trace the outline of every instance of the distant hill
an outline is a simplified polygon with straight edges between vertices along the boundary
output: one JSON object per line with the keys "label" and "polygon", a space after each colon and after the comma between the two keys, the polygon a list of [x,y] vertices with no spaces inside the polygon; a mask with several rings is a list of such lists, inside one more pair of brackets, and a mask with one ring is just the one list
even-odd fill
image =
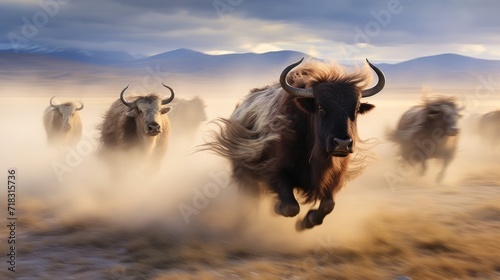
{"label": "distant hill", "polygon": [[392,81],[399,86],[406,84],[411,85],[425,84],[429,85],[446,84],[454,84],[458,85],[469,84],[473,85],[480,83],[482,78],[486,78],[491,75],[500,75],[500,61],[496,60],[490,60],[480,59],[454,54],[447,53],[431,56],[422,57],[395,64],[378,64],[387,76],[389,85]]}
{"label": "distant hill", "polygon": [[308,55],[299,52],[289,51],[270,52],[262,54],[249,53],[216,55],[209,55],[186,49],[178,49],[149,57],[121,64],[119,66],[134,68],[143,68],[149,66],[154,68],[159,67],[160,71],[167,72],[189,74],[199,74],[207,76],[214,76],[228,74],[236,74],[240,73],[245,74],[251,74],[274,73],[286,65]]}
{"label": "distant hill", "polygon": [[44,56],[52,58],[81,62],[98,65],[112,65],[134,60],[142,57],[135,56],[125,52],[117,51],[100,51],[80,49],[70,48],[62,48],[40,47],[33,46],[33,47],[22,48],[16,51],[12,49],[4,50],[0,50],[0,55],[6,54],[17,55],[15,54],[24,55]]}
{"label": "distant hill", "polygon": [[[8,50],[0,51],[0,82],[13,83],[17,81],[42,81],[48,83],[57,83],[61,80],[76,80],[76,84],[101,83],[111,83],[116,80],[138,83],[151,76],[168,76],[170,81],[181,78],[200,81],[219,81],[228,82],[228,78],[242,80],[254,80],[258,77],[265,77],[267,81],[277,80],[280,72],[284,66],[297,61],[306,55],[300,52],[288,51],[273,52],[261,54],[250,53],[217,55],[209,55],[186,49],[178,49],[148,57],[132,59],[128,56],[116,55],[112,56],[113,63],[109,63],[111,58],[101,60],[98,58],[106,55],[104,53],[88,56],[92,52],[67,50],[56,52],[43,50],[39,51],[24,51],[16,53]],[[113,77],[118,79],[109,79]]]}
{"label": "distant hill", "polygon": [[424,69],[427,68],[442,72],[459,72],[465,70],[465,69],[479,71],[495,71],[499,69],[500,61],[492,60],[479,59],[456,54],[447,53],[443,54],[422,57],[414,59],[391,65],[385,65],[389,70],[392,66],[400,70]]}
{"label": "distant hill", "polygon": [[[71,49],[33,48],[22,50],[18,54],[11,50],[0,50],[0,81],[11,82],[24,75],[40,80],[69,79],[73,78],[78,80],[82,83],[93,83],[106,82],[109,76],[118,77],[130,77],[145,78],[153,72],[172,77],[183,77],[194,80],[202,79],[225,82],[229,79],[266,78],[267,81],[277,80],[279,74],[283,67],[308,55],[294,51],[279,51],[260,54],[250,53],[215,55],[210,55],[187,49],[178,49],[147,57],[139,57],[121,52],[105,52]],[[443,84],[460,87],[465,85],[473,87],[492,75],[500,76],[500,61],[480,59],[454,54],[441,54],[437,55],[422,57],[394,64],[381,63],[377,65],[385,72],[388,88],[417,87],[424,85],[434,86]]]}

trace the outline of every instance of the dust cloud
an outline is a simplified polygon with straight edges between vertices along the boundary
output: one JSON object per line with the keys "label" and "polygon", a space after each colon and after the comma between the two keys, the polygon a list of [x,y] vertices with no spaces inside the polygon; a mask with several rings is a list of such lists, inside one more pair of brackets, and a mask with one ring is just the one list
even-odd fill
{"label": "dust cloud", "polygon": [[[200,126],[195,139],[177,139],[173,129],[167,154],[157,174],[145,174],[140,171],[141,162],[130,155],[124,155],[119,164],[111,166],[100,156],[96,127],[105,111],[117,96],[106,87],[101,95],[77,96],[63,94],[64,89],[58,89],[58,99],[80,99],[86,106],[81,112],[84,130],[81,143],[76,148],[59,151],[48,146],[42,124],[42,114],[54,92],[27,88],[14,97],[0,98],[0,126],[3,132],[0,145],[0,170],[16,167],[19,175],[19,212],[24,214],[26,236],[40,234],[33,220],[40,220],[50,226],[43,226],[46,236],[55,235],[58,239],[71,238],[54,229],[79,226],[77,230],[109,239],[111,244],[123,235],[130,239],[119,246],[125,247],[132,260],[143,265],[128,269],[134,275],[146,267],[164,271],[157,279],[194,276],[169,269],[204,271],[219,270],[223,275],[229,271],[224,263],[266,260],[281,268],[277,272],[254,263],[249,267],[232,273],[243,275],[249,271],[260,271],[260,275],[287,276],[287,258],[298,267],[293,273],[306,275],[314,267],[336,266],[340,263],[360,264],[357,255],[381,254],[385,257],[398,256],[406,260],[415,260],[405,235],[421,234],[420,241],[424,245],[426,238],[454,242],[448,228],[441,229],[446,221],[454,224],[470,211],[478,211],[484,208],[475,198],[484,199],[485,208],[496,209],[493,202],[499,201],[498,153],[494,153],[467,129],[462,130],[458,154],[451,164],[443,184],[435,184],[434,179],[440,163],[432,163],[426,176],[420,177],[414,172],[396,175],[398,166],[396,148],[385,140],[384,133],[387,128],[394,127],[399,117],[409,107],[419,102],[419,94],[401,96],[396,90],[365,100],[378,106],[371,112],[358,118],[361,139],[373,138],[376,144],[372,149],[378,157],[370,161],[363,174],[349,183],[336,197],[336,208],[325,220],[323,225],[304,232],[295,232],[295,224],[314,205],[302,205],[298,218],[277,217],[273,212],[274,198],[269,195],[258,200],[242,196],[230,179],[228,161],[206,152],[193,153],[196,146],[204,143],[214,125],[207,121]],[[200,96],[205,100],[208,120],[229,116],[237,102],[256,84],[237,84],[226,87],[227,94],[207,90],[210,86],[190,86],[176,90],[177,96],[185,98]],[[157,246],[166,254],[174,255],[176,262],[158,257],[160,265],[152,265],[153,260],[143,262],[136,260],[153,253]],[[500,100],[488,100],[468,114],[500,108]],[[48,244],[37,245],[25,254],[25,260],[36,261],[37,246],[51,246],[51,242],[62,242],[49,239]],[[127,266],[119,259],[107,267],[101,267],[107,276],[113,267]],[[77,242],[67,241],[69,248],[92,246],[84,242],[88,236]],[[403,271],[408,274],[420,275],[407,266]],[[348,267],[344,267],[346,275],[358,275]],[[387,178],[393,175],[400,176],[396,184]],[[367,264],[365,259],[361,264],[374,271],[373,263]],[[163,247],[152,241],[157,239],[168,244]],[[398,244],[381,253],[391,242]],[[189,262],[202,263],[194,269]],[[93,232],[92,227],[99,227],[102,232]],[[429,260],[417,259],[424,264]],[[191,93],[183,96],[183,90]]]}

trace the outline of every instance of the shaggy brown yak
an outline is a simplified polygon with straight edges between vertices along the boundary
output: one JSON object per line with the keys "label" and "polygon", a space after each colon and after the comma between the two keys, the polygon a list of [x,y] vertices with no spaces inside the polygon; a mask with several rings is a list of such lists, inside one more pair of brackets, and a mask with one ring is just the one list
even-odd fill
{"label": "shaggy brown yak", "polygon": [[62,148],[75,145],[80,141],[82,133],[82,125],[80,115],[78,111],[82,110],[84,107],[83,103],[77,104],[73,102],[68,102],[58,105],[52,104],[55,96],[50,99],[49,105],[46,109],[43,116],[43,122],[47,137],[48,143],[54,146]]}
{"label": "shaggy brown yak", "polygon": [[148,161],[150,167],[157,170],[160,162],[166,152],[170,127],[169,119],[167,113],[172,109],[169,106],[163,107],[174,99],[174,92],[169,86],[162,85],[170,90],[171,96],[163,100],[158,94],[152,94],[145,96],[139,96],[129,97],[128,101],[124,99],[124,94],[128,86],[123,89],[119,98],[114,102],[106,113],[103,122],[99,125],[100,135],[100,142],[104,151],[112,151],[121,153],[127,152],[140,157],[133,160]]}
{"label": "shaggy brown yak", "polygon": [[399,146],[402,159],[411,165],[421,165],[421,175],[425,174],[427,167],[427,160],[433,158],[441,159],[443,162],[442,170],[438,173],[437,180],[439,182],[443,179],[446,169],[451,161],[454,157],[457,147],[459,131],[457,124],[460,109],[454,97],[449,97],[437,96],[430,98],[424,98],[423,103],[412,107],[403,114],[395,130],[389,131],[388,138]]}

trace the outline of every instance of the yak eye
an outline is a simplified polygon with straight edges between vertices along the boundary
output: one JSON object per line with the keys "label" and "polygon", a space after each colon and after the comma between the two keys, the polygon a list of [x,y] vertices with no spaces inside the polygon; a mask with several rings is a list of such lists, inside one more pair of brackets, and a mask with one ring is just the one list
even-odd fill
{"label": "yak eye", "polygon": [[324,116],[326,113],[325,109],[321,106],[318,106],[318,110],[321,116]]}

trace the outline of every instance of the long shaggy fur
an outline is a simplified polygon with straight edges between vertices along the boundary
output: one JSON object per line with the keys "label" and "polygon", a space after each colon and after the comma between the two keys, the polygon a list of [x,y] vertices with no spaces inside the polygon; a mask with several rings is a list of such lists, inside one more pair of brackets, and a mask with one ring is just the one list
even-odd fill
{"label": "long shaggy fur", "polygon": [[317,84],[329,82],[334,83],[343,83],[354,84],[361,90],[365,89],[372,81],[372,76],[370,68],[366,65],[362,68],[355,68],[353,72],[334,61],[324,62],[314,60],[307,60],[289,73],[288,77],[288,82],[295,87],[310,88]]}
{"label": "long shaggy fur", "polygon": [[[229,119],[220,118],[216,122],[221,131],[213,133],[213,141],[206,144],[203,148],[214,151],[218,154],[227,158],[232,162],[234,178],[244,184],[250,180],[256,188],[254,180],[262,181],[278,171],[276,167],[277,157],[284,158],[278,153],[290,151],[277,151],[276,147],[292,142],[301,137],[314,137],[313,128],[311,117],[296,107],[293,96],[283,90],[278,82],[269,86],[252,90],[235,110]],[[304,164],[309,163],[320,172],[310,186],[300,186],[306,201],[311,202],[330,195],[338,190],[331,190],[332,186],[342,186],[346,180],[360,174],[367,155],[362,153],[366,150],[358,148],[357,154],[343,158],[329,158],[330,162],[323,162],[328,159],[319,159],[313,158],[313,150],[307,157]],[[342,83],[355,85],[360,91],[366,88],[370,84],[372,76],[368,67],[357,69],[354,73],[350,73],[335,63],[326,63],[315,61],[306,61],[293,70],[287,77],[289,84],[295,87],[309,88],[321,83]],[[299,120],[309,123],[309,131],[295,131],[294,122]],[[360,141],[354,124],[353,138],[355,142]],[[272,190],[273,186],[264,185],[265,189]],[[290,106],[295,113],[286,112]],[[311,147],[302,147],[306,150]],[[353,164],[349,165],[350,160]],[[241,186],[247,188],[250,186]]]}
{"label": "long shaggy fur", "polygon": [[268,171],[270,166],[273,162],[272,158],[262,162],[262,154],[272,141],[279,141],[285,136],[293,137],[292,131],[289,131],[289,120],[278,110],[286,95],[280,94],[281,88],[278,83],[262,90],[254,90],[242,104],[238,106],[229,119],[219,119],[220,133],[214,135],[216,140],[209,144],[211,149],[215,151],[219,154],[236,162],[241,166],[259,173]]}

